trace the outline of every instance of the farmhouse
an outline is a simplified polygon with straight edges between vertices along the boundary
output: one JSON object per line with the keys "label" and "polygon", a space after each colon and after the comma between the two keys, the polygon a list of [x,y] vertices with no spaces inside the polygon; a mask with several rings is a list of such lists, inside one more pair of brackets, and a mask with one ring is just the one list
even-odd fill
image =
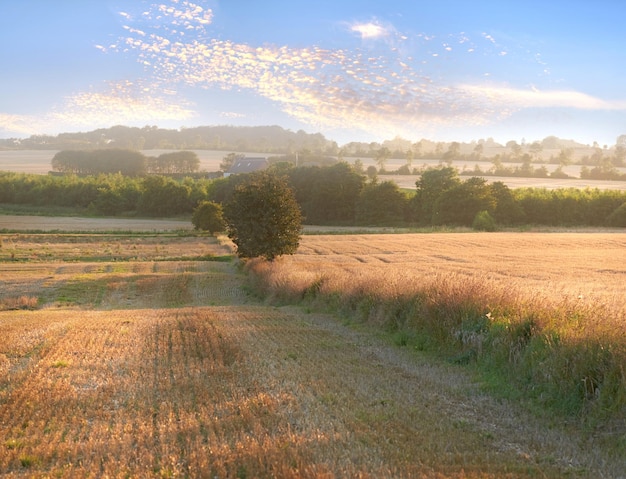
{"label": "farmhouse", "polygon": [[270,165],[265,157],[244,157],[244,158],[236,160],[228,171],[224,173],[224,177],[236,174],[250,173],[266,169]]}

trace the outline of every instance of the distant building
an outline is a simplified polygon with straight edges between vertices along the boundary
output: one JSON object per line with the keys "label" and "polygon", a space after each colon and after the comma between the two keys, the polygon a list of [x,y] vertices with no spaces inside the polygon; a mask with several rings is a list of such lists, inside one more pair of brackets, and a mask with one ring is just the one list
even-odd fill
{"label": "distant building", "polygon": [[231,175],[238,174],[250,173],[266,169],[270,165],[266,158],[262,157],[244,157],[244,158],[236,160],[228,171],[224,173],[224,177],[227,177]]}

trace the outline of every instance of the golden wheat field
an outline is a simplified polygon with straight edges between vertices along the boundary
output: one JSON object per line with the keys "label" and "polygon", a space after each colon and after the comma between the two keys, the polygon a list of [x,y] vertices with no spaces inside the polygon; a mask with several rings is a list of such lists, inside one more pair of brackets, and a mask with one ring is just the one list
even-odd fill
{"label": "golden wheat field", "polygon": [[321,276],[338,283],[340,288],[348,289],[364,283],[374,283],[393,294],[409,289],[415,282],[426,283],[443,276],[454,277],[460,282],[468,280],[495,284],[533,296],[541,296],[554,301],[573,298],[582,302],[598,302],[614,310],[622,310],[626,305],[626,233],[573,232],[569,233],[522,233],[504,232],[499,233],[385,234],[341,235],[312,235],[303,237],[297,255],[282,257],[278,268],[284,268],[285,274],[293,277],[289,280],[306,282]]}
{"label": "golden wheat field", "polygon": [[[457,368],[398,349],[366,331],[355,330],[326,315],[306,313],[294,307],[271,307],[245,294],[244,279],[234,263],[222,261],[231,247],[211,238],[160,233],[126,234],[13,233],[0,235],[0,477],[212,477],[223,478],[290,477],[425,477],[429,478],[620,477],[620,461],[606,453],[598,436],[581,434],[566,424],[546,424],[511,404],[485,396],[473,379]],[[291,269],[291,281],[322,274],[353,278],[379,277],[398,287],[410,276],[442,274],[491,277],[547,291],[614,299],[623,292],[624,239],[621,235],[445,234],[441,235],[305,236],[296,256],[282,258],[273,266]]]}

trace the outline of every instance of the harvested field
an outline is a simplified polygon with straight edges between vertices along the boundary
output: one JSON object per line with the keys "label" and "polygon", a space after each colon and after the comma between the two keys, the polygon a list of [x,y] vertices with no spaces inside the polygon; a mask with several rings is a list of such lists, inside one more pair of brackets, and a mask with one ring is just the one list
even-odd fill
{"label": "harvested field", "polygon": [[[548,426],[510,403],[486,397],[472,378],[456,366],[439,363],[392,346],[368,332],[351,329],[330,316],[304,313],[296,308],[266,306],[245,295],[235,264],[217,261],[230,248],[210,239],[162,234],[136,235],[78,235],[52,234],[3,234],[0,252],[0,304],[10,305],[0,313],[0,477],[392,477],[460,478],[511,477],[621,477],[621,463],[603,448],[600,436],[581,433],[575,426],[554,422]],[[385,235],[384,240],[365,237],[305,237],[299,254],[279,261],[322,271],[328,261],[357,275],[356,266],[394,267],[394,259],[409,255],[415,239]],[[447,257],[468,261],[470,257],[421,244],[433,267]]]}
{"label": "harvested field", "polygon": [[19,231],[84,231],[129,231],[158,232],[176,230],[191,230],[193,227],[190,221],[173,220],[106,218],[60,217],[34,216],[0,215],[0,230]]}

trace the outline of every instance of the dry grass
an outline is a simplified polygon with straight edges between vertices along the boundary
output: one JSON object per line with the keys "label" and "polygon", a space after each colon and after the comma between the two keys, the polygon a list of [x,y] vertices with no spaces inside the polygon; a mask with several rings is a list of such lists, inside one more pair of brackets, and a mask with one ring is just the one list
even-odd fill
{"label": "dry grass", "polygon": [[424,283],[441,276],[456,275],[460,281],[467,279],[500,284],[507,288],[560,301],[564,298],[580,298],[586,302],[600,300],[623,306],[626,295],[626,237],[622,234],[582,233],[500,233],[494,234],[472,233],[448,233],[442,234],[364,235],[343,236],[337,235],[303,237],[297,254],[281,260],[280,266],[286,270],[293,269],[303,274],[327,275],[339,278],[343,276],[350,283],[359,278],[367,281],[383,278],[379,282],[406,290],[406,285],[416,281]]}
{"label": "dry grass", "polygon": [[[242,277],[234,273],[232,264],[179,258],[223,253],[220,243],[205,244],[206,239],[138,237],[127,243],[122,238],[76,237],[63,235],[5,236],[3,249],[11,247],[20,255],[31,248],[46,249],[47,258],[20,256],[19,262],[6,255],[0,265],[0,298],[38,298],[38,310],[0,310],[0,476],[5,477],[424,477],[428,478],[573,477],[619,477],[620,462],[606,453],[598,439],[557,423],[547,427],[508,403],[485,397],[469,377],[453,366],[437,364],[392,347],[368,333],[344,327],[331,317],[253,303],[241,292]],[[80,260],[102,254],[107,248],[120,255],[135,245],[141,254],[126,260]],[[366,263],[369,256],[360,249],[357,253]],[[296,278],[303,271],[290,264]]]}
{"label": "dry grass", "polygon": [[544,407],[597,425],[611,423],[612,437],[626,455],[626,338],[623,327],[626,322],[626,269],[626,238],[621,234],[504,233],[495,235],[466,233],[462,234],[326,236],[304,237],[298,254],[273,263],[251,262],[250,269],[257,276],[256,289],[275,301],[317,304],[396,332],[398,343],[438,351],[456,363],[478,362],[498,389],[514,387],[514,393],[533,398]]}

